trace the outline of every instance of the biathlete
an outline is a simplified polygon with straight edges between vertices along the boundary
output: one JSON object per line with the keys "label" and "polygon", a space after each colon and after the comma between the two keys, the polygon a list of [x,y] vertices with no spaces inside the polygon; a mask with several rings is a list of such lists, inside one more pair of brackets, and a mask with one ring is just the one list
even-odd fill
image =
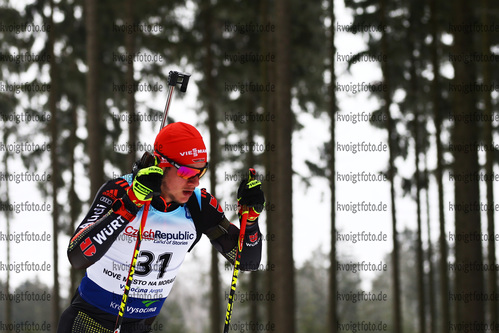
{"label": "biathlete", "polygon": [[[134,274],[124,313],[121,332],[150,332],[152,324],[171,290],[180,267],[186,255],[205,233],[214,247],[233,264],[236,255],[239,228],[228,221],[216,199],[205,190],[198,188],[199,180],[206,172],[208,165],[206,148],[200,133],[192,126],[178,121],[164,127],[156,137],[154,145],[154,157],[149,167],[136,163],[133,173],[108,181],[98,191],[88,213],[78,227],[70,241],[67,253],[71,265],[78,269],[86,269],[86,273],[73,297],[70,305],[61,316],[57,332],[64,333],[96,332],[113,332],[127,277],[133,250],[145,204],[150,203]],[[244,239],[245,250],[241,252],[240,269],[250,271],[259,268],[262,247],[258,219],[264,205],[264,195],[259,181],[243,180],[238,189],[239,218],[242,213],[241,206],[250,207]]]}

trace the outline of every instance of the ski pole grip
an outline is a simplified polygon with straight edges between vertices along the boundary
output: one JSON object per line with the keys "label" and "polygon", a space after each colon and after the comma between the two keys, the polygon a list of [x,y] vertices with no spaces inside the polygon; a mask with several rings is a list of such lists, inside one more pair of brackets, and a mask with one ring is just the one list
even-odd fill
{"label": "ski pole grip", "polygon": [[171,86],[175,86],[180,83],[180,91],[182,92],[186,92],[187,86],[191,75],[186,73],[181,73],[177,71],[170,71],[169,74],[168,81],[168,85]]}
{"label": "ski pole grip", "polygon": [[253,168],[249,168],[249,181],[253,180],[255,178],[256,174],[256,170]]}
{"label": "ski pole grip", "polygon": [[[255,179],[256,173],[255,169],[253,168],[249,168],[248,179],[248,183]],[[247,205],[243,205],[242,208],[242,214],[248,214],[249,212],[249,207]]]}

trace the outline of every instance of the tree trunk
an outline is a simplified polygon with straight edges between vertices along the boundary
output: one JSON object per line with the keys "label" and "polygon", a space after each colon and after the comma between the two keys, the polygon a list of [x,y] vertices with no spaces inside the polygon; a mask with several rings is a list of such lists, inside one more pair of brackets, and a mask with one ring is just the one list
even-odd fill
{"label": "tree trunk", "polygon": [[99,106],[99,90],[99,56],[98,33],[99,29],[98,4],[98,0],[89,0],[85,2],[85,18],[86,40],[87,64],[88,68],[86,84],[87,114],[87,130],[88,134],[87,141],[87,149],[90,161],[89,168],[90,186],[91,184],[90,196],[93,197],[104,181],[103,164],[103,153],[102,149],[103,139],[103,126],[102,113]]}
{"label": "tree trunk", "polygon": [[330,126],[331,133],[330,142],[329,163],[328,167],[329,171],[329,181],[331,196],[331,247],[330,258],[329,281],[329,304],[328,315],[329,321],[328,325],[330,333],[336,333],[338,332],[337,301],[336,295],[338,287],[337,287],[336,264],[337,259],[336,250],[336,223],[335,204],[336,200],[335,183],[335,176],[336,172],[335,165],[335,115],[337,111],[335,85],[336,80],[335,69],[335,56],[336,52],[335,41],[335,25],[334,0],[329,0],[329,13],[331,20],[331,25],[329,31],[329,41],[330,49],[329,53],[330,63],[330,72],[329,103],[329,115],[331,123]]}
{"label": "tree trunk", "polygon": [[416,200],[417,212],[416,216],[417,224],[417,237],[415,246],[416,252],[417,290],[418,288],[418,315],[419,327],[418,331],[422,333],[426,332],[425,294],[424,285],[424,263],[422,233],[421,190],[422,190],[420,164],[420,154],[421,150],[420,133],[420,126],[421,104],[418,104],[420,91],[418,80],[417,59],[415,58],[416,44],[413,30],[417,29],[415,17],[415,11],[417,13],[416,2],[411,2],[410,7],[408,35],[408,46],[410,65],[410,83],[411,89],[408,93],[408,98],[414,108],[414,133],[415,155],[415,171],[416,193]]}
{"label": "tree trunk", "polygon": [[[126,95],[127,108],[131,121],[129,122],[128,143],[130,145],[131,149],[128,155],[128,161],[127,166],[130,168],[124,172],[129,172],[137,158],[137,133],[139,126],[139,122],[134,119],[138,119],[135,115],[136,113],[135,102],[135,91],[129,91]],[[134,9],[134,0],[126,0],[125,5],[125,21],[129,24],[135,24]],[[135,53],[135,34],[131,33],[127,33],[125,36],[125,43],[126,53],[129,57]],[[128,61],[127,64],[126,81],[125,79],[126,84],[135,87],[134,72],[134,61]]]}
{"label": "tree trunk", "polygon": [[416,256],[417,266],[417,275],[418,299],[419,332],[423,333],[426,332],[426,320],[425,301],[424,278],[424,263],[422,233],[421,199],[421,192],[422,188],[421,181],[421,174],[419,165],[420,161],[419,157],[420,151],[420,146],[419,139],[420,135],[419,116],[419,106],[416,106],[415,133],[415,162],[416,172],[415,170],[416,184],[417,224]]}
{"label": "tree trunk", "polygon": [[[387,62],[381,62],[382,73],[385,87],[384,92],[384,111],[387,116],[388,146],[389,146],[389,165],[388,178],[390,182],[391,213],[392,217],[393,250],[392,252],[393,304],[393,332],[402,333],[402,322],[400,286],[399,261],[399,251],[396,210],[395,192],[394,183],[394,174],[395,170],[394,163],[394,126],[390,111],[390,106],[392,102],[390,88],[390,76]],[[387,27],[387,7],[386,0],[382,0],[380,10],[381,19],[380,22],[381,26]],[[382,31],[381,44],[382,54],[389,57],[386,30]]]}
{"label": "tree trunk", "polygon": [[436,302],[435,291],[434,276],[433,253],[433,249],[431,233],[431,223],[430,208],[429,189],[430,185],[427,158],[427,154],[425,151],[424,156],[425,169],[424,172],[424,178],[427,183],[427,187],[425,192],[426,202],[427,231],[428,245],[427,253],[428,263],[428,290],[429,314],[429,333],[435,333],[436,331],[437,316],[436,313]]}
{"label": "tree trunk", "polygon": [[[259,39],[260,50],[262,54],[270,53],[275,55],[274,42],[274,34],[260,34]],[[262,82],[275,82],[275,78],[274,74],[275,66],[270,65],[266,62],[260,62],[260,78]],[[275,116],[274,99],[274,94],[263,92],[261,102],[264,112]],[[260,7],[260,24],[265,24],[270,21],[271,11],[269,7],[269,2],[265,0],[260,0],[259,9]],[[274,171],[273,164],[275,162],[274,153],[270,151],[264,151],[264,163],[266,175],[272,175]],[[262,183],[266,199],[266,207],[270,207],[273,203],[274,194],[273,190],[274,186],[271,181]],[[273,220],[274,212],[266,208],[266,231],[261,231],[268,236],[278,232],[272,225],[271,221]],[[267,144],[274,144],[275,140],[273,128],[271,122],[265,122],[263,128],[265,139]],[[266,270],[264,277],[264,288],[265,292],[272,293],[273,286],[272,281],[273,276],[271,270]],[[273,312],[272,301],[265,304],[265,314],[258,322],[267,322],[273,319],[272,310]],[[267,241],[268,259],[270,265],[273,248],[273,244]]]}
{"label": "tree trunk", "polygon": [[440,62],[438,48],[438,43],[439,37],[437,16],[438,0],[429,0],[430,8],[430,25],[432,40],[430,49],[431,55],[431,61],[433,69],[432,92],[432,100],[434,123],[436,132],[435,135],[437,158],[437,165],[435,177],[437,182],[438,192],[439,231],[439,246],[440,258],[439,262],[440,284],[440,316],[441,320],[440,325],[440,332],[445,333],[449,332],[449,323],[451,319],[450,313],[449,296],[450,287],[449,286],[449,276],[447,263],[448,253],[448,248],[445,222],[444,199],[443,174],[443,153],[441,133],[442,126],[441,105],[441,100],[440,93],[441,89],[440,80]]}
{"label": "tree trunk", "polygon": [[[468,182],[455,180],[454,206],[449,205],[449,209],[454,212],[455,220],[455,265],[453,269],[455,273],[455,293],[461,295],[478,293],[480,296],[484,291],[484,276],[483,269],[472,269],[468,271],[456,265],[482,264],[483,260],[481,242],[479,238],[466,242],[458,236],[473,235],[481,234],[480,221],[480,208],[474,205],[480,202],[479,183],[475,178]],[[454,62],[454,78],[450,89],[453,106],[454,114],[464,117],[471,117],[471,122],[455,119],[451,147],[454,156],[453,171],[455,176],[479,174],[478,155],[476,145],[477,140],[478,124],[472,117],[476,110],[476,99],[473,91],[467,94],[457,91],[458,87],[475,83],[475,65],[462,62]],[[485,309],[483,300],[476,300],[472,307],[456,300],[455,305],[456,316],[455,322],[469,324],[474,323],[483,324],[485,318],[484,313]],[[455,0],[453,4],[453,21],[457,24],[473,24],[473,8],[468,0]],[[469,53],[474,44],[473,35],[457,31],[454,35],[454,41],[452,47],[452,53],[457,55]]]}
{"label": "tree trunk", "polygon": [[272,225],[272,230],[276,231],[272,234],[273,240],[269,246],[269,263],[276,268],[270,271],[270,279],[271,291],[275,296],[275,301],[271,305],[271,312],[276,332],[295,333],[295,277],[293,256],[292,199],[292,170],[291,147],[292,123],[293,115],[291,110],[290,59],[291,50],[290,43],[290,14],[289,3],[284,0],[277,0],[275,4],[276,48],[276,59],[280,59],[275,64],[276,73],[275,82],[276,91],[275,100],[276,126],[272,129],[275,133],[275,150],[272,154],[272,159],[276,162],[272,164],[272,172],[275,176],[271,200],[275,205],[275,211],[268,225]]}
{"label": "tree trunk", "polygon": [[[495,237],[494,214],[494,210],[488,208],[487,213],[487,232],[489,236],[488,247],[488,261],[489,267],[496,267],[496,254]],[[491,147],[493,146],[492,121],[493,113],[491,96],[490,92],[485,92],[483,97],[485,109],[484,134],[484,142]],[[487,192],[487,203],[491,208],[494,204],[493,183],[493,175],[494,152],[491,148],[486,153],[486,164],[485,173],[487,176],[486,180]],[[488,291],[489,295],[497,295],[498,291],[497,282],[497,271],[491,268],[488,272]],[[489,319],[490,323],[499,322],[498,309],[498,301],[488,301]],[[490,46],[490,35],[488,30],[482,33],[482,54],[490,59],[491,55]],[[491,70],[489,61],[484,61],[482,69],[483,83],[488,86],[492,83],[490,74]],[[484,26],[489,26],[489,0],[482,0],[482,22]]]}
{"label": "tree trunk", "polygon": [[[6,275],[5,294],[8,296],[5,302],[5,320],[7,324],[13,324],[13,314],[12,309],[13,301],[10,297],[10,288],[11,276],[10,271],[8,268],[6,271]],[[6,223],[6,233],[9,237],[6,241],[6,263],[9,264],[11,263],[11,246],[10,235],[11,231],[10,226],[11,220],[10,222],[11,213],[7,208],[4,212]],[[9,153],[5,151],[3,159],[4,169],[5,175],[9,176],[9,170],[8,163]],[[9,193],[10,195],[9,186],[9,181],[5,181],[5,185],[6,203],[9,204]],[[7,138],[8,134],[4,134],[4,142],[7,142]]]}
{"label": "tree trunk", "polygon": [[[216,197],[216,184],[217,186],[216,172],[219,159],[218,151],[219,147],[218,143],[217,114],[215,108],[215,91],[212,82],[214,81],[213,74],[213,59],[211,34],[213,30],[212,27],[212,6],[210,0],[202,0],[201,5],[202,15],[204,22],[203,48],[205,53],[203,70],[204,78],[203,82],[207,97],[206,106],[208,113],[208,123],[210,139],[210,170],[210,193]],[[210,332],[217,333],[221,331],[220,322],[222,305],[220,297],[221,290],[220,283],[220,275],[218,267],[219,263],[219,254],[214,247],[211,250],[211,265],[210,278],[211,284],[210,303]]]}
{"label": "tree trunk", "polygon": [[[71,115],[71,124],[69,142],[69,157],[68,155],[71,178],[69,190],[70,219],[70,223],[67,230],[67,235],[71,238],[78,224],[79,204],[80,206],[79,199],[76,193],[75,183],[77,176],[75,170],[76,159],[75,156],[75,151],[77,143],[77,137],[76,132],[78,127],[76,106],[70,109]],[[71,266],[70,269],[70,280],[69,295],[72,295],[76,289],[83,276],[84,270],[77,270]]]}
{"label": "tree trunk", "polygon": [[[52,307],[52,326],[57,327],[60,315],[60,296],[59,273],[58,246],[59,222],[59,207],[57,199],[58,192],[59,166],[57,153],[58,149],[58,129],[57,102],[57,94],[58,84],[56,63],[54,54],[55,34],[54,29],[50,29],[48,38],[50,59],[49,63],[50,65],[49,76],[50,74],[51,89],[49,93],[48,105],[51,115],[50,129],[51,135],[51,147],[50,156],[52,169],[51,172],[53,177],[51,182],[52,188],[52,219],[53,229],[52,233],[53,257],[53,274]],[[49,26],[54,27],[53,21],[54,3],[50,0],[50,7],[51,10],[49,20]]]}

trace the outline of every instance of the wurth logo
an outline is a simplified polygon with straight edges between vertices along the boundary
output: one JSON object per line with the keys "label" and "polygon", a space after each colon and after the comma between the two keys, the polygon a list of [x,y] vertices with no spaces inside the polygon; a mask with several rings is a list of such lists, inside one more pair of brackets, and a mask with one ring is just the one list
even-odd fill
{"label": "wurth logo", "polygon": [[257,246],[260,242],[261,239],[259,235],[259,232],[255,232],[254,234],[250,235],[248,235],[248,238],[249,242],[245,242],[245,245],[249,247],[253,247]]}
{"label": "wurth logo", "polygon": [[256,234],[250,235],[249,234],[249,238],[250,242],[254,243],[255,242],[258,240],[258,232],[254,233]]}
{"label": "wurth logo", "polygon": [[113,235],[116,230],[118,230],[125,224],[129,222],[125,220],[120,216],[117,217],[117,218],[110,223],[107,227],[103,229],[93,237],[93,240],[99,244],[101,244],[108,239],[108,237]]}
{"label": "wurth logo", "polygon": [[96,252],[96,249],[89,237],[88,237],[80,244],[80,248],[84,255],[88,257],[89,257],[93,256]]}

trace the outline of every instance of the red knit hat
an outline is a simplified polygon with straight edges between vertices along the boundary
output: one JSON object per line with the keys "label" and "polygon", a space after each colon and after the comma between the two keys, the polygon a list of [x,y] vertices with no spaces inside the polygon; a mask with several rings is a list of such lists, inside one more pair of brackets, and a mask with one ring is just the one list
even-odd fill
{"label": "red knit hat", "polygon": [[155,153],[160,162],[159,167],[166,167],[171,166],[161,154],[182,165],[185,165],[202,162],[207,162],[207,151],[201,135],[197,129],[191,125],[181,122],[176,122],[168,125],[163,128],[156,137],[154,145]]}

